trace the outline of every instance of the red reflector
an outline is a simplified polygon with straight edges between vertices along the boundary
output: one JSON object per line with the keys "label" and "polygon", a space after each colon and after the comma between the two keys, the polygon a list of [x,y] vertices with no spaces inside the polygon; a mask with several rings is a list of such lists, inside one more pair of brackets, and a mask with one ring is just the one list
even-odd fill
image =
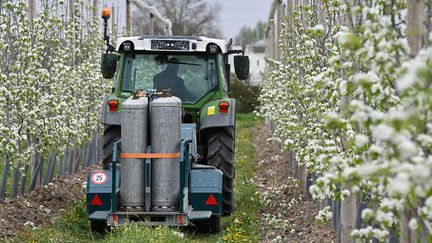
{"label": "red reflector", "polygon": [[214,194],[210,194],[208,198],[205,203],[206,206],[216,206],[218,205],[217,201],[213,195]]}
{"label": "red reflector", "polygon": [[117,215],[113,215],[112,217],[112,221],[113,223],[117,222]]}
{"label": "red reflector", "polygon": [[179,215],[179,224],[182,225],[183,223],[183,219],[182,215]]}
{"label": "red reflector", "polygon": [[103,204],[98,194],[95,194],[94,198],[91,200],[90,205],[95,206],[102,206]]}
{"label": "red reflector", "polygon": [[118,109],[119,101],[114,99],[108,101],[109,111],[117,111]]}
{"label": "red reflector", "polygon": [[221,101],[219,104],[220,112],[222,113],[226,113],[228,112],[229,104],[227,101]]}

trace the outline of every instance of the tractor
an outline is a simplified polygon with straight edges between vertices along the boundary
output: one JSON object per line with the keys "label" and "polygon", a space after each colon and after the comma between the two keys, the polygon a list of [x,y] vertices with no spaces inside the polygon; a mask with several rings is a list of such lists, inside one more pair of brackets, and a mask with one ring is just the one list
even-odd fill
{"label": "tractor", "polygon": [[103,170],[90,171],[88,176],[87,191],[87,209],[92,229],[98,231],[110,226],[136,221],[149,225],[161,225],[188,226],[191,221],[201,232],[219,232],[221,215],[230,215],[233,211],[233,182],[235,174],[234,158],[235,148],[235,124],[236,120],[235,99],[228,97],[230,82],[230,66],[227,56],[234,54],[235,73],[239,79],[247,79],[249,74],[249,60],[242,50],[231,50],[232,39],[227,44],[224,40],[203,37],[183,36],[152,36],[148,35],[118,38],[116,48],[110,44],[110,38],[107,34],[107,22],[110,16],[109,7],[102,10],[104,22],[104,37],[107,47],[106,53],[102,54],[101,69],[103,78],[115,80],[110,94],[104,97],[101,122],[104,126],[103,143]]}

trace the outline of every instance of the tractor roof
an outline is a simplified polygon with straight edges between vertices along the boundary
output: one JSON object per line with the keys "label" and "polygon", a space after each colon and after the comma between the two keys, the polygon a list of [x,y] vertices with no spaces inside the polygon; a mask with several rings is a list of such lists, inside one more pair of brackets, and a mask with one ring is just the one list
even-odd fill
{"label": "tractor roof", "polygon": [[220,39],[216,39],[204,37],[182,36],[155,36],[143,35],[145,36],[126,37],[118,38],[117,42],[116,51],[122,51],[124,45],[123,44],[128,42],[132,42],[134,50],[159,51],[182,52],[206,52],[208,44],[216,44],[221,49],[222,53],[225,53],[227,49],[225,40]]}

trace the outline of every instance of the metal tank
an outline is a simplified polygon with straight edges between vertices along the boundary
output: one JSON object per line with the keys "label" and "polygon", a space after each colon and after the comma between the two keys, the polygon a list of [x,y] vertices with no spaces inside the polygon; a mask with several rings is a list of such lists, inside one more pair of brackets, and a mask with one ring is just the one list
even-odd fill
{"label": "metal tank", "polygon": [[[122,106],[121,119],[121,123],[122,153],[145,153],[147,145],[148,104],[148,97],[131,97],[124,102]],[[145,201],[145,159],[126,159],[122,158],[121,163],[120,207],[130,210],[136,211],[144,208]],[[130,208],[136,208],[134,210]]]}
{"label": "metal tank", "polygon": [[[175,96],[157,98],[150,103],[150,128],[152,151],[154,153],[177,153],[180,151],[181,129],[181,100]],[[166,212],[178,210],[178,203],[180,187],[180,158],[169,159],[153,159],[152,164],[152,193],[151,202],[153,211]]]}

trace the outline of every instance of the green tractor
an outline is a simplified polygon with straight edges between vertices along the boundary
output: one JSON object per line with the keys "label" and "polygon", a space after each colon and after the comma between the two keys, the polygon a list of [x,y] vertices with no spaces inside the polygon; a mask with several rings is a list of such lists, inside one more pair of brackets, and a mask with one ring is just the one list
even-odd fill
{"label": "green tractor", "polygon": [[122,103],[138,91],[151,89],[156,91],[169,90],[175,96],[181,99],[183,112],[182,123],[196,123],[196,128],[198,153],[195,158],[198,163],[215,167],[223,172],[222,210],[224,215],[230,215],[233,211],[233,182],[235,174],[234,158],[235,148],[235,126],[236,120],[235,99],[228,97],[230,81],[230,65],[227,57],[232,54],[243,54],[234,56],[234,64],[237,77],[242,80],[247,79],[249,74],[249,60],[242,50],[230,50],[232,40],[227,44],[224,40],[201,37],[179,36],[142,36],[118,38],[116,47],[111,46],[106,31],[106,17],[105,19],[105,38],[108,48],[106,53],[102,55],[102,71],[104,78],[110,79],[114,77],[114,85],[110,94],[104,98],[101,122],[104,126],[103,145],[103,163],[104,169],[109,168],[112,162],[114,141],[119,140],[121,135],[121,117]]}

